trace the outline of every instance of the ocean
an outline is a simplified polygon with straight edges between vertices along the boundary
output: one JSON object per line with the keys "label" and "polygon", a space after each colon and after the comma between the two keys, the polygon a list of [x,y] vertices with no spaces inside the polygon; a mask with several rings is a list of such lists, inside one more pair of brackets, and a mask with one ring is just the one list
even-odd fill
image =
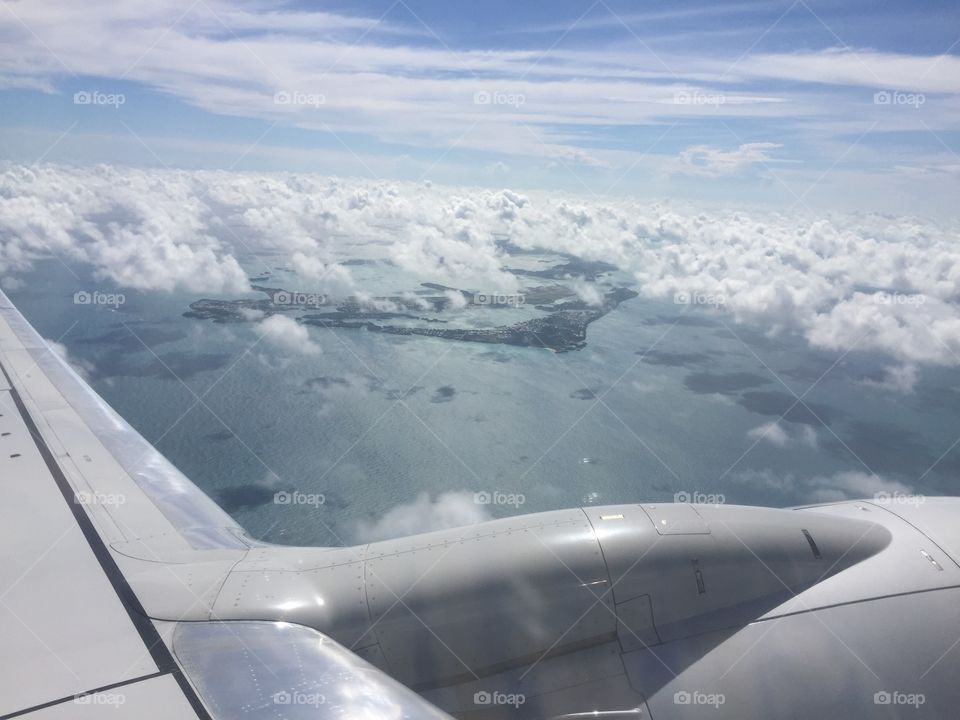
{"label": "ocean", "polygon": [[[636,296],[589,325],[585,348],[560,354],[541,348],[475,343],[347,328],[309,328],[309,338],[323,351],[303,355],[269,346],[252,323],[222,324],[182,317],[199,293],[138,292],[84,276],[52,259],[43,261],[7,294],[44,337],[60,342],[99,394],[201,488],[224,506],[253,536],[275,543],[329,546],[363,541],[395,509],[434,503],[446,494],[481,502],[483,518],[585,505],[683,500],[784,506],[882,492],[956,494],[960,475],[960,372],[925,368],[912,393],[897,393],[877,383],[888,360],[868,354],[814,351],[802,337],[741,324],[722,311]],[[388,268],[370,267],[364,280],[374,294],[408,290],[429,279],[406,277]],[[74,293],[93,289],[125,295],[119,306],[74,303]],[[426,522],[452,522],[436,507]],[[456,517],[456,503],[443,505]]]}

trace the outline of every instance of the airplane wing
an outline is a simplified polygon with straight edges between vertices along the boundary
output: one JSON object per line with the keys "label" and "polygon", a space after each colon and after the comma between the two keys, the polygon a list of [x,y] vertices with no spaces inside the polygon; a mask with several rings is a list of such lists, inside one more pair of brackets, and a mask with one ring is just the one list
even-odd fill
{"label": "airplane wing", "polygon": [[[3,488],[0,521],[5,540],[0,559],[0,718],[71,718],[376,717],[447,718],[410,691],[316,630],[277,622],[179,622],[195,611],[210,619],[209,607],[226,571],[259,545],[128,425],[46,345],[4,295],[0,294],[0,482]],[[197,563],[209,571],[190,572]]]}
{"label": "airplane wing", "polygon": [[450,718],[484,720],[553,718],[952,717],[960,699],[960,499],[895,497],[786,509],[668,503],[578,508],[525,515],[343,549],[282,547],[256,542],[122,420],[43,341],[0,293],[0,521],[5,541],[0,549],[0,718]]}

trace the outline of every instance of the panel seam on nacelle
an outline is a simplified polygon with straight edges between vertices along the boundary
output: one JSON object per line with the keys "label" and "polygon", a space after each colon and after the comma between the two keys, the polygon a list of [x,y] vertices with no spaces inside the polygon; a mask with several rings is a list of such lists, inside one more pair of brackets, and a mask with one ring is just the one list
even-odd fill
{"label": "panel seam on nacelle", "polygon": [[914,529],[930,541],[929,542],[960,569],[960,562],[942,547],[929,535],[920,528],[899,514],[882,505],[864,500],[865,504],[869,504],[882,510],[897,518]]}

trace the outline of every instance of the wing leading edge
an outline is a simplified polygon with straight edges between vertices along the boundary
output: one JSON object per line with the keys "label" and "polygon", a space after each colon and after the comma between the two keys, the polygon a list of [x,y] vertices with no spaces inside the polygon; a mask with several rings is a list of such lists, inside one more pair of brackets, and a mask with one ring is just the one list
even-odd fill
{"label": "wing leading edge", "polygon": [[[360,716],[374,708],[376,716],[438,718],[449,717],[319,632],[282,623],[217,623],[208,607],[205,623],[180,622],[217,593],[222,573],[260,544],[249,539],[240,527],[109,407],[35,332],[4,294],[0,292],[0,482],[4,491],[0,520],[7,541],[0,550],[0,719],[169,718],[296,717],[308,709],[311,717]],[[248,688],[253,677],[260,695],[240,707],[224,701],[223,688]],[[193,563],[216,568],[210,585],[201,587],[177,570]],[[160,622],[148,609],[164,597],[172,597],[177,614]]]}

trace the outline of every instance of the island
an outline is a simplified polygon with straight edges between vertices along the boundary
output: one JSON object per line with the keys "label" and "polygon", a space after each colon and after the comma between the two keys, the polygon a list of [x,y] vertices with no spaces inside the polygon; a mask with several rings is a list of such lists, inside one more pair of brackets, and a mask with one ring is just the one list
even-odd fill
{"label": "island", "polygon": [[[424,313],[445,314],[454,308],[448,291],[461,292],[466,304],[483,312],[519,307],[508,302],[490,302],[490,295],[424,282],[421,286],[429,291],[443,291],[445,295],[393,296],[361,300],[351,297],[335,301],[320,296],[255,285],[254,289],[265,294],[267,298],[226,300],[204,298],[191,303],[184,317],[221,323],[254,322],[278,313],[300,313],[296,318],[298,323],[325,328],[359,329],[394,335],[431,337],[448,340],[542,348],[559,353],[582,349],[586,344],[588,326],[614,309],[621,303],[639,295],[627,287],[615,287],[604,293],[601,304],[590,304],[577,297],[574,291],[561,285],[551,285],[528,288],[510,297],[522,299],[522,304],[531,306],[545,314],[509,324],[498,324],[488,327],[435,327],[450,324],[448,317],[429,317]],[[415,321],[424,325],[403,324],[399,321]]]}

